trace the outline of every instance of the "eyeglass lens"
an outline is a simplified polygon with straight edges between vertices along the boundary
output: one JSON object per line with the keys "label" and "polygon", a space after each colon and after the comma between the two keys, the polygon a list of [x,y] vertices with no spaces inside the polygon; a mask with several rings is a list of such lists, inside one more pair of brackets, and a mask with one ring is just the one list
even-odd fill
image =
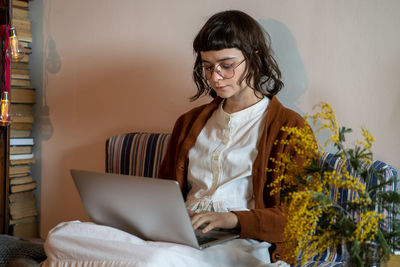
{"label": "eyeglass lens", "polygon": [[244,59],[236,65],[234,64],[221,64],[209,66],[200,65],[197,70],[200,74],[204,73],[207,80],[210,80],[214,71],[224,79],[228,79],[232,78],[235,74],[235,70],[241,63],[245,61],[245,59]]}

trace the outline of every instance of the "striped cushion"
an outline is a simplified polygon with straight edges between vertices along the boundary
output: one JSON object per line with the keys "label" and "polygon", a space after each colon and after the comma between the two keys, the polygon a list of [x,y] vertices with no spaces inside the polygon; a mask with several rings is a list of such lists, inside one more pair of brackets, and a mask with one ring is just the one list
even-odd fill
{"label": "striped cushion", "polygon": [[160,133],[129,133],[111,137],[106,140],[106,172],[130,175],[133,175],[156,178],[162,160],[165,155],[168,143],[170,138],[170,134]]}
{"label": "striped cushion", "polygon": [[[383,179],[385,182],[393,178],[394,182],[391,184],[384,187],[383,189],[385,192],[390,191],[395,191],[399,190],[398,183],[398,174],[396,169],[389,165],[378,160],[373,162],[370,166],[366,165],[369,170],[370,179],[366,185],[368,191],[369,190],[376,186],[379,182],[376,173],[378,171],[383,171]],[[351,190],[344,189],[333,189],[331,193],[332,197],[340,194],[338,202],[340,203],[347,202],[353,200],[357,198],[357,193]],[[328,153],[324,153],[321,158],[320,157],[321,162],[326,162],[333,167],[335,171],[340,171],[343,164],[340,158],[334,157],[333,154]],[[392,219],[390,215],[386,211],[382,210],[378,210],[379,213],[384,212],[387,219],[385,222],[385,230],[390,230],[392,226]],[[374,194],[374,192],[371,193]]]}

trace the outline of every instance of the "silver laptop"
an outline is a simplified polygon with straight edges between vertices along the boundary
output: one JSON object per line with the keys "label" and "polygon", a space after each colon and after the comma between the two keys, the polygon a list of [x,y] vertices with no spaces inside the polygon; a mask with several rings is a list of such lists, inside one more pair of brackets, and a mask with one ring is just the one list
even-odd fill
{"label": "silver laptop", "polygon": [[145,240],[159,241],[177,243],[201,249],[240,237],[237,232],[222,230],[213,230],[206,234],[202,234],[200,229],[194,231],[177,181],[106,173],[102,173],[82,170],[71,170],[71,174],[75,183],[88,216],[94,223],[113,227],[137,236]]}

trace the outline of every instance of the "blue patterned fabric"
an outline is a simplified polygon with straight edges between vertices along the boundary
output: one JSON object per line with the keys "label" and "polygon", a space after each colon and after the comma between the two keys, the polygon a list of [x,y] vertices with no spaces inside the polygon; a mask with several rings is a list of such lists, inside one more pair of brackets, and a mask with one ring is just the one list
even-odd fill
{"label": "blue patterned fabric", "polygon": [[[394,182],[384,188],[385,191],[398,191],[398,174],[397,170],[393,167],[381,161],[377,160],[372,163],[369,167],[369,172],[370,178],[369,182],[366,186],[367,190],[375,187],[378,183],[378,179],[375,171],[383,171],[383,180],[386,181],[393,179]],[[302,266],[341,266],[341,255],[337,252],[335,248],[331,248],[324,252],[323,255],[319,255],[313,259],[315,260],[310,262]],[[339,158],[330,153],[323,153],[320,159],[321,164],[328,163],[335,171],[340,171],[343,166],[343,161]],[[354,199],[357,197],[357,193],[347,189],[344,190],[340,188],[341,189],[334,189],[330,192],[332,197],[339,195],[339,199],[338,202],[341,203],[349,201]],[[385,222],[384,228],[388,231],[392,230],[392,215],[385,212]],[[380,213],[385,211],[379,210]]]}
{"label": "blue patterned fabric", "polygon": [[[0,235],[0,266],[8,266],[12,262],[16,260],[21,259],[33,260],[37,262],[40,262],[46,259],[44,248],[42,243],[29,242],[13,236],[5,235]],[[14,266],[39,266],[37,265],[19,265],[15,264]]]}

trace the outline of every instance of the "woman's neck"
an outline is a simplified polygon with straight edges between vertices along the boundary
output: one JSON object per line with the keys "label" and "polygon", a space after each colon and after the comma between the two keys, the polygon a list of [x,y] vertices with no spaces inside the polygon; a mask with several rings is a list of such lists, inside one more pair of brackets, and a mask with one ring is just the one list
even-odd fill
{"label": "woman's neck", "polygon": [[251,93],[241,97],[240,98],[236,97],[232,97],[225,99],[225,101],[223,107],[224,111],[230,114],[233,113],[243,110],[257,103],[263,99],[263,95],[257,91],[255,95],[253,89]]}

